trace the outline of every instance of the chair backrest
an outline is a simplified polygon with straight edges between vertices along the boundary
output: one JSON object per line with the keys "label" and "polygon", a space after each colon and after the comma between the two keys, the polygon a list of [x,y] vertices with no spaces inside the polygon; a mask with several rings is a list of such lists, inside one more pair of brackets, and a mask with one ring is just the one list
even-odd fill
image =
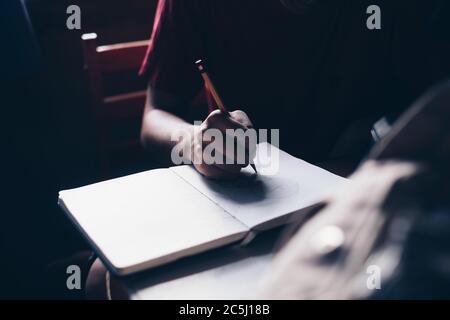
{"label": "chair backrest", "polygon": [[[129,165],[142,157],[139,140],[140,121],[145,103],[146,92],[145,87],[115,94],[107,93],[106,83],[106,77],[131,71],[132,77],[138,78],[137,72],[144,57],[148,46],[148,40],[102,46],[98,46],[96,33],[82,34],[82,41],[89,93],[97,139],[96,143],[99,163],[102,176],[107,177],[113,175],[121,167]],[[125,82],[129,81],[119,78],[119,82]],[[125,132],[127,128],[133,128],[129,132]]]}

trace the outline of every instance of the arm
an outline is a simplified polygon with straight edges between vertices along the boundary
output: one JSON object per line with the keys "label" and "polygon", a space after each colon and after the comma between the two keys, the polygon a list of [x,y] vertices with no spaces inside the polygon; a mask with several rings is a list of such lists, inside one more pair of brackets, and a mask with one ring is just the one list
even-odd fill
{"label": "arm", "polygon": [[[251,122],[243,111],[232,112],[230,116],[222,114],[218,111],[211,113],[204,122],[195,127],[183,120],[184,110],[188,110],[187,105],[203,87],[203,83],[193,64],[198,52],[202,52],[202,44],[194,39],[199,39],[196,23],[203,14],[207,14],[208,9],[196,1],[160,0],[158,6],[155,21],[156,21],[148,51],[140,72],[150,80],[141,132],[141,142],[154,160],[169,165],[179,164],[180,154],[187,163],[194,163],[195,168],[205,176],[213,178],[224,178],[238,174],[243,165],[229,164],[219,160],[213,164],[197,163],[198,155],[202,156],[205,149],[211,141],[203,141],[204,134],[208,129],[215,128],[224,133],[227,128],[247,128],[251,126]],[[219,158],[236,159],[235,155],[229,155],[222,144],[220,150],[213,153]],[[172,150],[175,157],[177,161],[172,161]],[[245,153],[245,161],[250,157]]]}
{"label": "arm", "polygon": [[[178,131],[187,131],[194,132],[194,126],[188,123],[178,116],[166,110],[177,108],[181,102],[176,98],[170,95],[154,90],[149,86],[143,118],[141,133],[141,142],[145,149],[148,150],[153,160],[166,165],[172,165],[170,157],[171,151],[178,142],[171,139],[172,135]],[[184,155],[189,161],[191,155]]]}
{"label": "arm", "polygon": [[[224,179],[236,177],[242,168],[247,166],[251,157],[248,148],[245,149],[245,163],[238,163],[238,155],[233,151],[237,149],[237,144],[230,153],[226,148],[222,149],[223,156],[233,159],[233,164],[223,163],[208,164],[202,161],[198,162],[194,161],[194,150],[197,157],[200,153],[200,157],[195,159],[202,159],[202,152],[212,141],[203,138],[207,130],[212,129],[217,129],[221,131],[224,136],[227,129],[251,128],[252,125],[246,114],[242,111],[237,111],[231,112],[229,116],[223,114],[218,110],[211,113],[203,123],[196,128],[193,124],[188,123],[180,117],[167,110],[179,110],[180,100],[170,95],[154,90],[149,86],[143,119],[141,133],[141,142],[145,149],[148,150],[154,160],[169,166],[174,165],[171,159],[172,151],[180,142],[182,146],[181,150],[190,150],[181,155],[190,163],[194,162],[194,167],[202,174],[207,177],[217,179]],[[174,137],[178,139],[171,139]]]}

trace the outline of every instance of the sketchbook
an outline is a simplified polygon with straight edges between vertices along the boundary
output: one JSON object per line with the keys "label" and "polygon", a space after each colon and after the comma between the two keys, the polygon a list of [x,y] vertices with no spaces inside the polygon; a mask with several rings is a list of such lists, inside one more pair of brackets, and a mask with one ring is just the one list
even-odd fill
{"label": "sketchbook", "polygon": [[258,145],[255,163],[258,170],[258,175],[249,168],[244,169],[240,177],[232,181],[215,181],[204,178],[191,166],[182,166],[148,171],[87,186],[75,189],[59,192],[59,205],[88,240],[96,252],[110,270],[119,275],[127,275],[165,264],[195,254],[248,239],[251,235],[286,223],[320,202],[348,180],[291,156],[268,143]]}

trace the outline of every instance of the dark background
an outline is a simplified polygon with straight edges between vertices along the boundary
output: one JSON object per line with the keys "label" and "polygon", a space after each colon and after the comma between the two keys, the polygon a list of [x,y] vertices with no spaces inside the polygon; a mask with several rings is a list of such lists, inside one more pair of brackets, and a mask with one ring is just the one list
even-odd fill
{"label": "dark background", "polygon": [[[2,171],[0,239],[0,298],[38,298],[59,297],[52,290],[53,282],[58,275],[48,271],[46,267],[48,263],[88,248],[57,206],[58,191],[101,180],[95,146],[92,113],[90,109],[83,63],[81,37],[83,33],[94,32],[98,34],[99,45],[149,39],[157,0],[133,0],[123,1],[101,0],[67,1],[63,0],[24,0],[34,30],[35,42],[25,27],[19,26],[19,18],[25,18],[18,0],[6,0],[0,5],[1,49],[1,58],[2,73],[0,77],[2,121],[1,165]],[[81,7],[82,30],[67,30],[67,7],[74,4]],[[106,79],[112,84],[114,79]]]}
{"label": "dark background", "polygon": [[[98,36],[99,45],[148,39],[150,37],[157,0],[131,0],[127,1],[105,0],[64,1],[58,0],[28,0],[26,2],[41,50],[45,70],[42,80],[51,101],[49,107],[57,118],[59,140],[58,147],[60,162],[64,164],[59,173],[63,177],[67,187],[80,185],[98,176],[94,146],[92,142],[94,135],[89,107],[85,77],[83,70],[83,59],[81,43],[81,34],[95,32]],[[66,10],[68,6],[75,4],[81,8],[82,18],[82,30],[68,30],[66,26],[67,17]]]}
{"label": "dark background", "polygon": [[[13,298],[40,298],[55,297],[50,289],[53,274],[48,275],[44,270],[48,262],[63,258],[81,250],[88,248],[57,206],[58,190],[72,188],[101,180],[94,142],[95,134],[83,67],[81,40],[82,33],[96,32],[98,36],[99,45],[149,39],[157,0],[85,0],[81,1],[51,0],[25,0],[36,39],[37,50],[31,45],[19,52],[25,56],[30,55],[21,66],[8,65],[11,58],[18,55],[14,48],[21,38],[18,30],[0,19],[1,54],[9,58],[1,58],[0,90],[1,126],[1,174],[0,251],[0,297]],[[434,26],[433,41],[437,46],[427,48],[433,53],[432,70],[436,72],[435,79],[442,79],[448,76],[440,61],[449,62],[448,55],[449,48],[447,20],[449,1],[433,1],[441,4],[436,13],[443,12],[439,19],[433,19]],[[68,30],[66,26],[67,6],[76,4],[82,9],[82,30]],[[121,78],[121,82],[106,78],[107,90],[122,91],[121,86],[145,86],[145,83],[128,83],[126,76]],[[413,22],[421,19],[411,19],[410,34],[413,40],[420,25]],[[2,7],[17,4],[20,0],[3,0],[0,4],[0,17]],[[416,6],[420,8],[422,1],[415,1]],[[411,40],[404,38],[405,43]]]}

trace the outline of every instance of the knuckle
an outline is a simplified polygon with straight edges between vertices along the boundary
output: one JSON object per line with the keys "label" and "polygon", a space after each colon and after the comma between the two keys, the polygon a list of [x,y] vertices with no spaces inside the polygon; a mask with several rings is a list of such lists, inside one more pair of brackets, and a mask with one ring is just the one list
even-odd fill
{"label": "knuckle", "polygon": [[230,113],[233,115],[239,117],[248,117],[246,113],[242,110],[236,110]]}
{"label": "knuckle", "polygon": [[249,121],[249,117],[248,116],[244,111],[241,110],[237,110],[231,113],[231,114],[234,119],[241,121]]}
{"label": "knuckle", "polygon": [[207,120],[212,121],[216,121],[222,118],[223,117],[223,113],[219,110],[214,110],[214,111],[210,113],[207,119]]}
{"label": "knuckle", "polygon": [[240,110],[236,110],[231,113],[231,117],[236,121],[241,124],[245,126],[250,127],[252,126],[252,124],[248,116],[244,111]]}

